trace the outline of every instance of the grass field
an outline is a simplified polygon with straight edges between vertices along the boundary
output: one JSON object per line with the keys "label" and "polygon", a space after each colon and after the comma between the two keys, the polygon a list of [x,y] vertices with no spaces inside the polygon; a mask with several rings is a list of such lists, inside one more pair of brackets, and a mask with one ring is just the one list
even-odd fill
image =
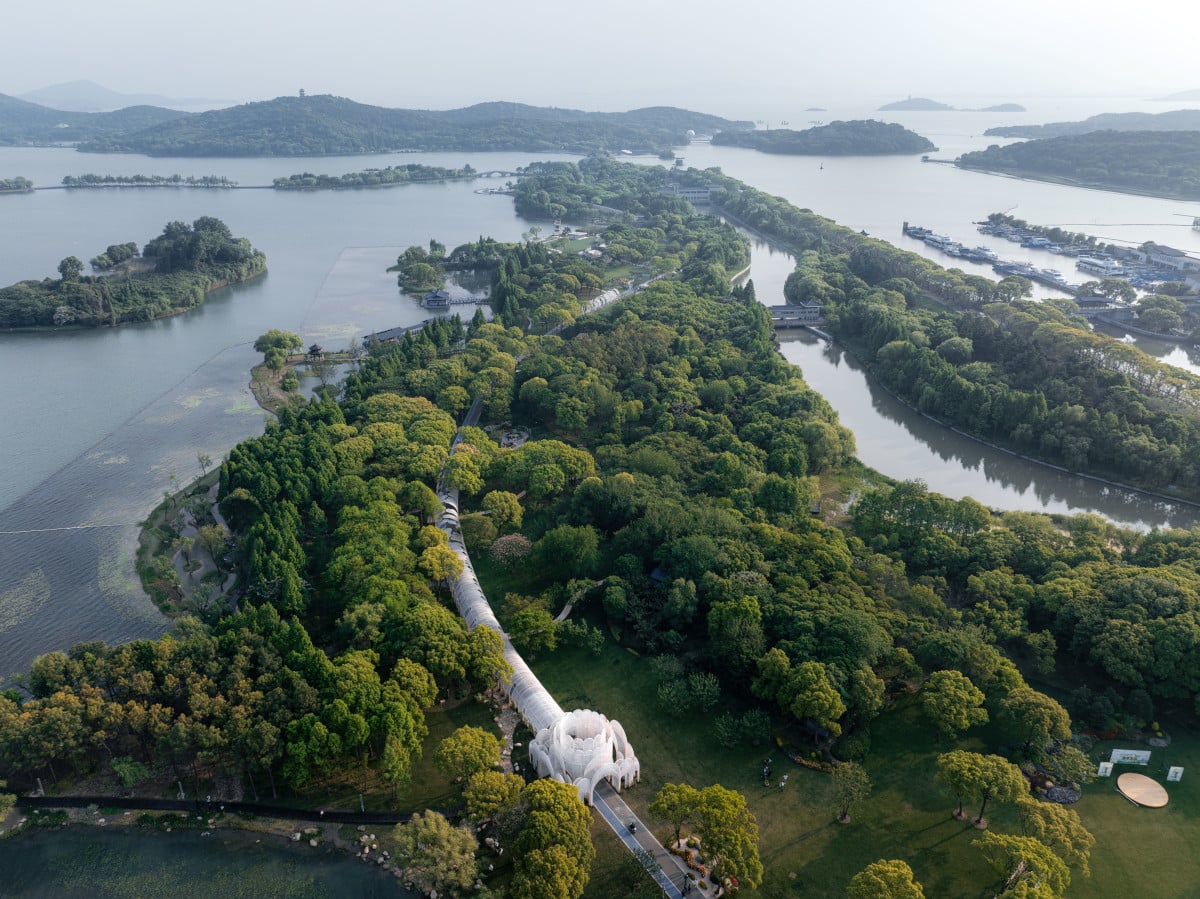
{"label": "grass field", "polygon": [[[767,874],[757,896],[841,899],[852,875],[877,858],[902,858],[910,864],[930,899],[983,899],[994,896],[998,880],[971,842],[979,835],[970,823],[952,819],[954,800],[940,791],[933,779],[935,754],[955,747],[993,753],[1004,736],[994,727],[978,729],[954,745],[939,742],[911,699],[903,700],[873,723],[871,752],[864,762],[875,788],[847,826],[835,823],[830,776],[791,763],[774,747],[722,748],[712,740],[710,722],[702,717],[664,718],[655,700],[655,684],[644,660],[610,642],[598,659],[580,650],[563,650],[538,660],[534,669],[564,708],[590,707],[621,721],[642,763],[643,780],[625,796],[640,815],[664,782],[686,782],[700,788],[716,782],[743,792],[759,824],[761,853]],[[1119,766],[1115,773],[1135,770],[1165,782],[1166,764],[1186,766],[1183,783],[1170,785],[1171,804],[1164,810],[1138,809],[1115,792],[1115,778],[1091,783],[1075,808],[1096,838],[1090,880],[1073,873],[1068,897],[1181,899],[1200,896],[1200,780],[1200,742],[1195,734],[1175,731],[1170,749],[1155,752],[1149,768]],[[617,841],[597,839],[598,854],[588,897],[610,896],[622,851]],[[986,811],[991,827],[999,832],[1018,833],[1013,808],[994,804]],[[759,772],[763,756],[774,757],[774,778],[789,772],[788,786],[763,788]],[[1106,757],[1115,744],[1101,744],[1093,755]],[[669,835],[668,825],[654,827],[661,839]]]}

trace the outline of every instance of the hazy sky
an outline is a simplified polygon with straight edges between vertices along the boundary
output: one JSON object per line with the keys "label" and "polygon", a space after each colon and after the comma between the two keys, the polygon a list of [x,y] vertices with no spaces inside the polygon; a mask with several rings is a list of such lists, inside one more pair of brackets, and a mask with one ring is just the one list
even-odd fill
{"label": "hazy sky", "polygon": [[294,93],[301,88],[389,106],[448,108],[491,99],[608,110],[663,103],[746,118],[765,108],[828,105],[851,100],[874,104],[912,94],[964,105],[1074,95],[1143,98],[1200,87],[1195,38],[1200,15],[1192,0],[1089,0],[831,0],[819,4],[797,0],[602,0],[598,2],[465,0],[202,0],[198,4],[171,0],[11,0],[4,7],[5,48],[0,57],[0,93],[16,94],[60,82],[87,78],[119,91],[247,101]]}

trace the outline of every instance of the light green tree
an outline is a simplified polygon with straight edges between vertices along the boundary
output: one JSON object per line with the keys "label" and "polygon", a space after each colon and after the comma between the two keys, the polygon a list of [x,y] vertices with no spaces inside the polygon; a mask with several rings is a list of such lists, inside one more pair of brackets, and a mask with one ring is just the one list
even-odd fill
{"label": "light green tree", "polygon": [[1095,844],[1095,838],[1083,825],[1078,812],[1057,803],[1040,801],[1028,796],[1017,801],[1023,836],[1036,838],[1064,859],[1069,866],[1074,867],[1085,877],[1090,877],[1090,853]]}
{"label": "light green tree", "polygon": [[501,756],[501,744],[496,736],[478,727],[463,726],[441,741],[433,756],[435,766],[450,778],[465,779],[478,772],[490,769],[499,764]]}
{"label": "light green tree", "polygon": [[976,826],[987,826],[983,817],[989,800],[1014,802],[1028,791],[1028,784],[1018,767],[1002,757],[957,750],[937,756],[937,778],[958,798],[959,804],[955,817],[962,817],[962,807],[964,800],[980,801],[980,808],[975,821]]}
{"label": "light green tree", "polygon": [[1070,873],[1065,863],[1045,844],[1032,837],[988,833],[972,844],[982,850],[989,863],[1003,879],[998,895],[1018,899],[1061,899],[1070,883]]}
{"label": "light green tree", "polygon": [[967,677],[957,670],[941,670],[933,673],[926,682],[921,693],[922,709],[942,734],[953,740],[963,731],[973,726],[984,724],[988,721],[988,712],[982,707],[986,697]]}
{"label": "light green tree", "polygon": [[394,833],[395,856],[407,869],[409,878],[423,892],[428,894],[436,890],[439,895],[462,897],[471,891],[478,875],[475,853],[477,846],[476,838],[465,828],[455,827],[443,816],[435,811],[417,812],[408,823],[396,826]]}
{"label": "light green tree", "polygon": [[853,877],[847,889],[847,899],[926,899],[921,885],[914,880],[914,875],[908,864],[898,858],[873,862]]}
{"label": "light green tree", "polygon": [[852,762],[844,762],[833,771],[833,782],[837,811],[837,818],[840,823],[849,823],[853,809],[869,796],[872,786],[869,776],[863,767]]}
{"label": "light green tree", "polygon": [[513,807],[519,802],[521,791],[525,783],[520,776],[493,770],[477,771],[469,777],[463,792],[467,816],[472,821],[482,821],[492,818],[500,812]]}

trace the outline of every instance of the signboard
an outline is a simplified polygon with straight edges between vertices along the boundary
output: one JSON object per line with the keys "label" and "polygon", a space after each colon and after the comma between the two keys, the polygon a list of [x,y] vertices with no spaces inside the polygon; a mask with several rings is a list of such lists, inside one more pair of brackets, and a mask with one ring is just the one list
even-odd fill
{"label": "signboard", "polygon": [[1145,766],[1149,764],[1151,754],[1151,750],[1114,749],[1111,754],[1110,761],[1114,764],[1119,764],[1124,763]]}
{"label": "signboard", "polygon": [[1098,777],[1110,777],[1113,769],[1113,763],[1109,761],[1107,762],[1100,762],[1098,766],[1097,773]]}
{"label": "signboard", "polygon": [[1167,782],[1180,782],[1185,768],[1177,766],[1173,766],[1169,768],[1167,776]]}

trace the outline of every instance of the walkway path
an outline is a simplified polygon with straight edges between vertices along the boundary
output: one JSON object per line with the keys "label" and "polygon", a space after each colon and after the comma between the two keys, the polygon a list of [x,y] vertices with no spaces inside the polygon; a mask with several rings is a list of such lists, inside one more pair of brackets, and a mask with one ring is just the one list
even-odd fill
{"label": "walkway path", "polygon": [[[641,821],[620,796],[607,782],[602,782],[595,790],[594,807],[626,847],[636,855],[640,849],[651,854],[656,866],[649,872],[663,889],[664,895],[676,899],[683,899],[683,889],[687,879],[686,866],[680,858],[670,853]],[[697,887],[693,887],[692,894],[698,897],[707,895]],[[631,833],[629,827],[630,822],[637,822],[637,831]]]}

